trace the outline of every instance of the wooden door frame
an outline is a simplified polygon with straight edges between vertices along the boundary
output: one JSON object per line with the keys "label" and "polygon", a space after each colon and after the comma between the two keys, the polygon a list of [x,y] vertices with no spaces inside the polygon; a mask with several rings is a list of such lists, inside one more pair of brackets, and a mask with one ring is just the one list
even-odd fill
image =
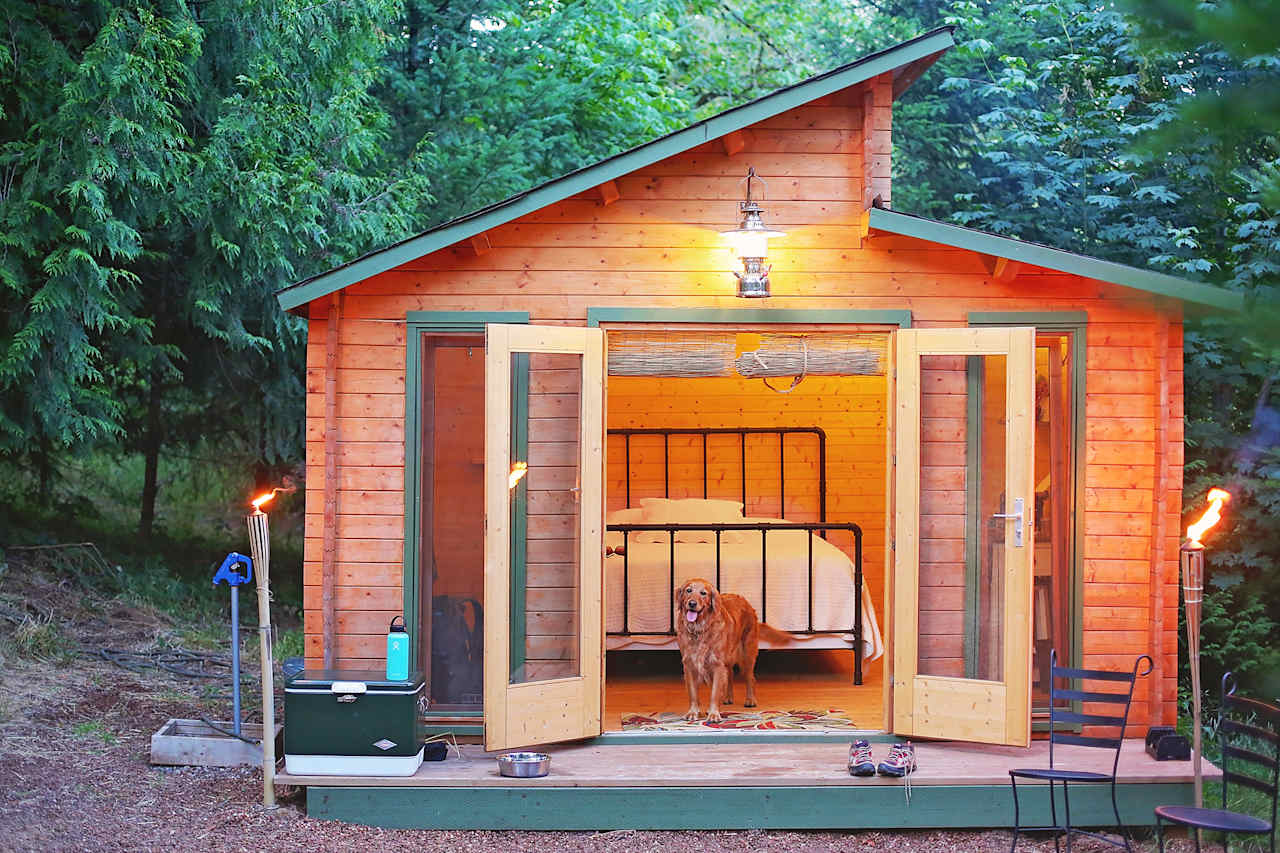
{"label": "wooden door frame", "polygon": [[[910,736],[966,739],[1020,745],[1028,744],[1031,730],[1030,677],[1031,562],[1034,545],[1033,455],[1034,451],[1034,327],[1003,328],[949,328],[917,331],[908,340],[899,335],[894,350],[903,358],[895,366],[896,380],[894,482],[895,515],[893,528],[895,623],[901,626],[901,636],[895,636],[893,656],[902,658],[902,671],[894,672],[892,730]],[[1005,481],[1018,485],[1011,496],[1025,500],[1024,533],[1030,536],[1020,554],[1007,544],[1006,560],[1015,555],[1027,565],[1016,577],[1019,583],[1006,585],[1003,605],[1003,649],[1002,678],[998,681],[919,674],[917,657],[920,544],[920,491],[921,445],[919,429],[922,390],[920,372],[922,354],[947,355],[1021,355],[1007,362]],[[919,720],[916,715],[928,712],[929,693],[917,694],[921,690],[937,692],[936,700],[944,700],[953,693],[961,703],[973,701],[973,722],[991,717],[996,708],[1002,709],[1003,731],[965,725],[963,721],[946,724]],[[1024,453],[1016,452],[1012,437],[1020,431]],[[908,423],[915,433],[914,440],[900,431]],[[1005,332],[1004,345],[992,339]]]}
{"label": "wooden door frame", "polygon": [[[485,748],[502,749],[543,744],[594,736],[602,732],[604,620],[603,602],[604,348],[602,331],[579,327],[492,324],[486,328],[485,421],[485,539],[484,712]],[[577,495],[576,613],[577,673],[512,682],[511,651],[512,584],[516,577],[519,549],[513,549],[513,517],[508,479],[517,431],[512,422],[516,384],[510,378],[524,353],[560,353],[580,356],[581,372]]]}

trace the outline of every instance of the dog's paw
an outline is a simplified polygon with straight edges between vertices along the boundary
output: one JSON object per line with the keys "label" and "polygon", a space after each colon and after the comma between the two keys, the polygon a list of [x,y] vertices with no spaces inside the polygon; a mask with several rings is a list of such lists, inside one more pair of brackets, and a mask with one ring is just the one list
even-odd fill
{"label": "dog's paw", "polygon": [[691,707],[684,715],[684,719],[687,721],[696,721],[699,716],[699,709],[695,707]]}
{"label": "dog's paw", "polygon": [[709,711],[706,720],[707,723],[718,723],[722,722],[722,716],[718,710]]}

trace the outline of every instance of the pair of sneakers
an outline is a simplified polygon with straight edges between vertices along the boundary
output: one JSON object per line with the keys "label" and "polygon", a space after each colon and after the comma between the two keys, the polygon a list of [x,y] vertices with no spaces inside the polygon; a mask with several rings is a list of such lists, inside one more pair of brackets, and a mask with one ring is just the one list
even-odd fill
{"label": "pair of sneakers", "polygon": [[909,742],[892,744],[885,760],[876,765],[870,743],[865,740],[857,740],[850,746],[848,769],[851,775],[863,777],[873,776],[877,773],[883,776],[896,777],[903,777],[916,770],[916,759],[914,746]]}

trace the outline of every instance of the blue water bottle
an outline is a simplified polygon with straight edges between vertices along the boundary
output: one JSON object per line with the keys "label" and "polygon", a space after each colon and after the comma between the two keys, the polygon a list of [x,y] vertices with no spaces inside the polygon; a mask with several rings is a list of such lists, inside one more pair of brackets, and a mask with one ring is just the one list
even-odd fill
{"label": "blue water bottle", "polygon": [[391,622],[387,639],[386,666],[386,678],[390,681],[404,681],[408,679],[409,669],[409,639],[403,617],[397,616]]}

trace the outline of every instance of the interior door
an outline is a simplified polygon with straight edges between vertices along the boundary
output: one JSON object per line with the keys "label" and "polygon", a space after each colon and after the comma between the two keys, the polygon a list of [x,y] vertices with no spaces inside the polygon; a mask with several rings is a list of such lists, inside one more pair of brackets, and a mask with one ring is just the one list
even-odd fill
{"label": "interior door", "polygon": [[486,328],[485,487],[485,570],[484,721],[486,749],[503,749],[594,736],[602,731],[603,652],[602,579],[603,551],[603,332],[599,329],[494,324]]}
{"label": "interior door", "polygon": [[893,729],[901,735],[1023,746],[1029,744],[1032,605],[1034,401],[1034,328],[967,328],[961,329],[902,330],[896,334],[896,435],[895,439]]}

